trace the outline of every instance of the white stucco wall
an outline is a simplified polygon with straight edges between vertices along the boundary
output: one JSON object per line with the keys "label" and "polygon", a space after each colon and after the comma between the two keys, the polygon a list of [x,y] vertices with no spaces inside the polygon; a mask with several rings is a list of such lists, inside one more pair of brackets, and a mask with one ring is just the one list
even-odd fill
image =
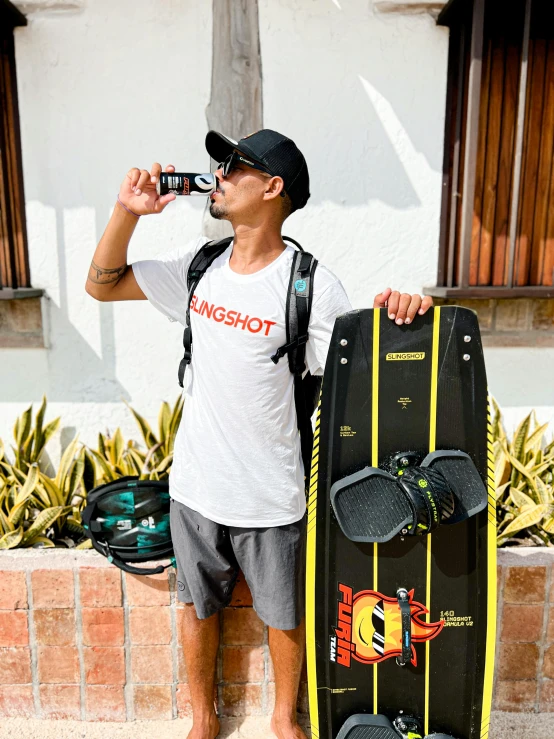
{"label": "white stucco wall", "polygon": [[[62,414],[65,442],[77,430],[82,440],[94,444],[97,430],[121,425],[126,435],[139,436],[121,399],[126,399],[153,421],[162,398],[173,401],[177,394],[176,372],[181,350],[180,326],[170,323],[147,304],[97,304],[83,290],[91,255],[111,212],[120,181],[131,166],[150,166],[153,161],[172,162],[180,169],[204,171],[209,163],[203,147],[211,71],[211,3],[204,0],[177,1],[87,0],[81,12],[31,14],[28,27],[16,29],[16,52],[32,284],[46,290],[47,350],[0,349],[0,438],[9,439],[15,416],[45,393],[50,401],[50,416]],[[285,132],[296,140],[310,164],[312,197],[305,209],[290,218],[284,233],[296,237],[340,276],[356,308],[370,305],[375,293],[389,285],[412,291],[435,283],[438,244],[445,84],[448,35],[427,15],[384,15],[375,13],[369,0],[259,0],[263,82],[264,125]],[[487,352],[490,385],[512,424],[532,405],[546,421],[554,416],[554,391],[548,377],[554,349],[492,349]],[[131,243],[130,260],[153,256],[195,237],[200,232],[204,202],[182,197],[161,216],[143,218]]]}

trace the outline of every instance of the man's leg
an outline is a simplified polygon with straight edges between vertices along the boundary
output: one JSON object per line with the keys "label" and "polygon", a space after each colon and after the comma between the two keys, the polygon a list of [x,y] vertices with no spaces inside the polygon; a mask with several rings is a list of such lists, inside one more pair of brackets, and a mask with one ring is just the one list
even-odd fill
{"label": "man's leg", "polygon": [[193,727],[188,735],[188,739],[215,739],[219,732],[219,724],[216,714],[214,699],[216,660],[219,642],[219,613],[215,614],[205,619],[198,619],[193,604],[186,604],[183,609],[183,628],[181,637],[188,677],[193,715]]}
{"label": "man's leg", "polygon": [[280,739],[306,739],[306,736],[298,724],[296,710],[301,672],[304,654],[305,636],[305,625],[304,621],[295,629],[283,631],[269,627],[269,646],[275,674],[275,703],[271,726],[273,732]]}

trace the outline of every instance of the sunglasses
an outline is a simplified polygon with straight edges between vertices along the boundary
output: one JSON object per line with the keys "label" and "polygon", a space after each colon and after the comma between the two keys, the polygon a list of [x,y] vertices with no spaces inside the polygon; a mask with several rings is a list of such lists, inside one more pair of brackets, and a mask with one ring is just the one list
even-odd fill
{"label": "sunglasses", "polygon": [[[246,158],[237,152],[232,152],[227,158],[218,164],[217,169],[221,169],[223,176],[227,177],[232,170],[240,163],[245,164],[250,167],[270,175],[271,174],[264,166]],[[284,190],[280,193],[281,197],[285,197],[285,192]]]}
{"label": "sunglasses", "polygon": [[227,158],[218,164],[218,169],[221,169],[224,177],[227,177],[230,172],[240,163],[246,164],[248,166],[268,174],[270,174],[264,166],[246,158],[237,152],[232,152]]}

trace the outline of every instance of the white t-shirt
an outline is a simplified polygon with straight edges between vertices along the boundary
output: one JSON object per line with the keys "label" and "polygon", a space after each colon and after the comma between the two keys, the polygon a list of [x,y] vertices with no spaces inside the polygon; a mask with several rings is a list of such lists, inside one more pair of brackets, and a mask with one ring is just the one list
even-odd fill
{"label": "white t-shirt", "polygon": [[[298,521],[305,512],[304,476],[293,391],[293,379],[286,356],[275,366],[270,357],[286,341],[285,310],[294,248],[290,246],[271,263],[253,274],[238,274],[229,267],[232,245],[212,264],[199,282],[191,306],[190,316],[193,341],[192,361],[186,371],[184,412],[176,437],[170,479],[170,496],[213,521],[229,526],[248,527],[280,526]],[[159,259],[136,262],[132,266],[137,282],[151,303],[166,316],[186,325],[187,271],[195,252],[209,240],[203,237]],[[335,319],[338,315],[352,309],[341,282],[327,269],[319,263],[315,275],[306,364],[312,374],[322,374]]]}

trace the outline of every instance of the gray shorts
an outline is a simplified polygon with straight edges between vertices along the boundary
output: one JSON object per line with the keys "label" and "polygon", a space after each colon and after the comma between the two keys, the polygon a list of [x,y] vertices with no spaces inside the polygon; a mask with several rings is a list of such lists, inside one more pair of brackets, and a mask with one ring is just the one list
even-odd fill
{"label": "gray shorts", "polygon": [[254,608],[259,616],[267,625],[280,630],[297,628],[304,616],[306,515],[298,522],[282,526],[259,528],[245,528],[222,525],[211,521],[176,500],[171,499],[170,516],[171,532],[177,566],[178,601],[194,604],[197,615],[200,619],[208,618],[229,604],[239,572],[241,569],[252,594]]}

